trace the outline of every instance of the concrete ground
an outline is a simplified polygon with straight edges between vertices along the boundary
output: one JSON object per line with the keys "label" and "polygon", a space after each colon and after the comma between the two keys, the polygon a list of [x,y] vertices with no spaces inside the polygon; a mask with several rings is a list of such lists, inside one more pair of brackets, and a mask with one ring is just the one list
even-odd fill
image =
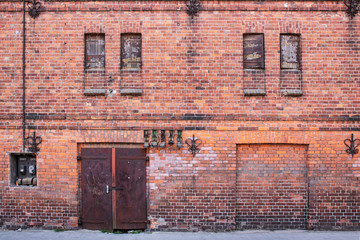
{"label": "concrete ground", "polygon": [[192,233],[186,232],[150,232],[130,234],[123,234],[105,233],[98,231],[83,230],[71,231],[57,232],[49,230],[32,230],[12,231],[6,230],[0,232],[0,240],[83,240],[134,240],[239,240],[318,240],[360,240],[360,231],[338,231],[334,232],[330,231],[307,231],[295,230],[273,231],[240,231],[221,233],[197,232]]}

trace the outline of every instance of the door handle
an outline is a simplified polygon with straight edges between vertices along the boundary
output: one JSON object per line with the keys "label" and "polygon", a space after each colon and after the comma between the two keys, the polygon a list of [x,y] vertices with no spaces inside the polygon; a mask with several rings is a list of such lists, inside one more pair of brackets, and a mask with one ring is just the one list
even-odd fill
{"label": "door handle", "polygon": [[109,193],[109,185],[106,185],[106,193]]}

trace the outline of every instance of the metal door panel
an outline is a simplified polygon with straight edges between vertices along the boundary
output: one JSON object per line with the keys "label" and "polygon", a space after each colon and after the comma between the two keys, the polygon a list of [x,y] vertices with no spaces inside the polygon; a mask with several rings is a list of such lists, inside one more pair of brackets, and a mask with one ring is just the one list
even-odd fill
{"label": "metal door panel", "polygon": [[111,149],[99,148],[83,148],[81,154],[81,176],[82,218],[83,228],[92,229],[103,229],[112,230],[112,203],[111,184],[112,180],[111,169],[111,160],[112,158]]}
{"label": "metal door panel", "polygon": [[114,189],[116,202],[114,203],[115,207],[114,226],[115,229],[145,229],[147,225],[146,196],[146,180],[145,149],[129,149],[125,148],[123,149],[116,149],[116,158],[115,167],[116,181]]}

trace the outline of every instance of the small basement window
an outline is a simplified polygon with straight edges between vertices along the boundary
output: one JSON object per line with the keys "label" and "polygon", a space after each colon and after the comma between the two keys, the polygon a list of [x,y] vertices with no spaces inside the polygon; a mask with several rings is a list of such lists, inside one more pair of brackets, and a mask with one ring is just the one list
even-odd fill
{"label": "small basement window", "polygon": [[10,185],[15,186],[36,186],[37,184],[37,178],[36,155],[29,153],[31,154],[25,153],[21,153],[23,154],[11,154],[10,157]]}

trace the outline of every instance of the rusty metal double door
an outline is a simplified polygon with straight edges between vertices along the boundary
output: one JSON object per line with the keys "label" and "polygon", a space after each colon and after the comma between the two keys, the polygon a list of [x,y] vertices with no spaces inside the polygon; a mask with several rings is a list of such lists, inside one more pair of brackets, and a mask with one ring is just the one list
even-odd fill
{"label": "rusty metal double door", "polygon": [[83,148],[81,152],[81,182],[82,224],[83,228],[92,229],[105,230],[124,229],[122,230],[133,229],[145,229],[147,225],[146,194],[146,156],[145,149],[129,148]]}

